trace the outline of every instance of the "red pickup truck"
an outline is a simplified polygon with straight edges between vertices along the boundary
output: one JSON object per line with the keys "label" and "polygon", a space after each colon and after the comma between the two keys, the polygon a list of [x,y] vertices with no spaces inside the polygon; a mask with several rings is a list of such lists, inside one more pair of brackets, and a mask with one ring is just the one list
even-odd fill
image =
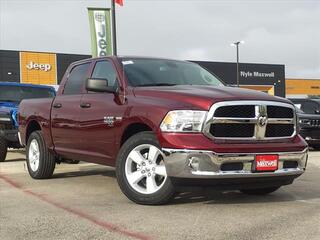
{"label": "red pickup truck", "polygon": [[256,91],[227,87],[215,76],[195,63],[164,59],[133,57],[105,57],[80,61],[72,64],[66,71],[56,97],[52,99],[25,100],[20,104],[19,127],[21,142],[26,145],[28,173],[35,179],[51,178],[56,164],[68,160],[78,160],[116,167],[116,177],[122,191],[131,200],[140,204],[163,204],[170,200],[177,191],[186,187],[210,186],[227,189],[237,189],[248,194],[267,194],[276,190],[281,186],[290,184],[305,171],[308,155],[306,142],[300,137],[295,109],[290,101],[272,96]]}

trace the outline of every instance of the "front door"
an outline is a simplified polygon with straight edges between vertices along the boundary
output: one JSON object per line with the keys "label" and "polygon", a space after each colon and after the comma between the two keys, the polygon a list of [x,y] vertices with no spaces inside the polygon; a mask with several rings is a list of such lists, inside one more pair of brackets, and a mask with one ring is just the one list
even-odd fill
{"label": "front door", "polygon": [[[109,165],[114,165],[114,159],[117,151],[115,148],[117,139],[119,140],[119,136],[117,134],[117,129],[121,126],[123,114],[125,110],[125,106],[117,102],[116,97],[114,93],[95,93],[89,92],[84,94],[81,100],[81,106],[82,106],[79,123],[81,135],[83,136],[81,146],[86,155],[89,155],[91,160],[97,163]],[[116,89],[118,85],[118,76],[111,61],[105,60],[97,61],[94,67],[91,78],[102,79],[108,79],[108,86],[114,86]]]}

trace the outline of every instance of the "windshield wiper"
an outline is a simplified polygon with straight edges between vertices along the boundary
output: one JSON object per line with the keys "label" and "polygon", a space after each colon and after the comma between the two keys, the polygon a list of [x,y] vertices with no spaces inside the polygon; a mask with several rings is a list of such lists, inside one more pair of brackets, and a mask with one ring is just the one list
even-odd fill
{"label": "windshield wiper", "polygon": [[153,84],[145,84],[137,85],[137,87],[144,87],[147,86],[145,87],[150,86],[174,86],[178,84],[168,83],[155,83]]}

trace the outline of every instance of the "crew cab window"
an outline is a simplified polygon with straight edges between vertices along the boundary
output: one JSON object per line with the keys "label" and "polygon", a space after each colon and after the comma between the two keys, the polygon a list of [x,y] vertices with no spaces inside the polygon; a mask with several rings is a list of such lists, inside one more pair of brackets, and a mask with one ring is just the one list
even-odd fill
{"label": "crew cab window", "polygon": [[306,113],[311,114],[315,114],[318,109],[318,105],[316,103],[312,102],[305,102],[303,105],[303,111]]}
{"label": "crew cab window", "polygon": [[97,62],[94,68],[94,70],[92,74],[92,78],[103,79],[107,79],[108,81],[108,86],[115,86],[117,83],[117,75],[115,70],[111,62],[107,61],[101,61]]}
{"label": "crew cab window", "polygon": [[63,94],[66,95],[71,95],[80,94],[85,83],[85,81],[87,77],[87,72],[90,65],[90,63],[86,63],[74,67],[71,72],[67,80],[66,85],[65,85]]}

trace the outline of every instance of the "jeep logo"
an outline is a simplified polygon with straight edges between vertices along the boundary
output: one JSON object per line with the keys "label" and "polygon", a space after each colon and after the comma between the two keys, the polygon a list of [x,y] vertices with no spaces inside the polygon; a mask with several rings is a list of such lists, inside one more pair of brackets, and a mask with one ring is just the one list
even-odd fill
{"label": "jeep logo", "polygon": [[95,11],[94,13],[94,17],[96,34],[97,54],[99,56],[107,56],[108,54],[108,48],[109,44],[107,38],[107,30],[106,13],[103,11]]}
{"label": "jeep logo", "polygon": [[46,72],[51,70],[51,65],[49,64],[33,63],[35,62],[30,61],[30,63],[26,65],[27,69],[32,70],[37,70],[44,71]]}
{"label": "jeep logo", "polygon": [[105,20],[105,15],[104,14],[100,12],[96,12],[95,15],[95,20],[99,22],[104,22]]}

